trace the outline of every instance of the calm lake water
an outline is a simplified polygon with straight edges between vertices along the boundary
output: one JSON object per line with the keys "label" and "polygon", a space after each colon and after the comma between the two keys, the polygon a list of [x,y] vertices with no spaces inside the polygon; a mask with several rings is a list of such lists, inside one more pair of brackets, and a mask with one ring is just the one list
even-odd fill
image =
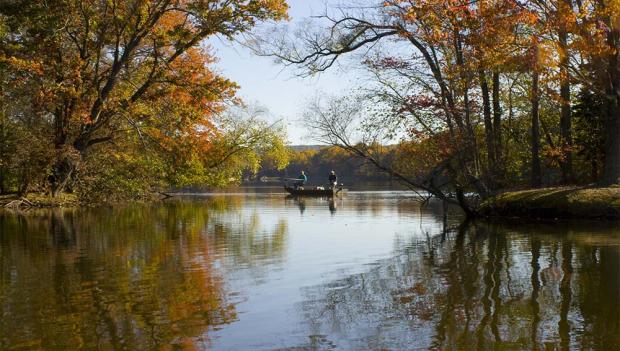
{"label": "calm lake water", "polygon": [[221,194],[175,199],[161,203],[108,208],[30,212],[26,215],[0,213],[0,350],[428,350],[620,350],[620,224],[607,222],[553,222],[529,224],[508,221],[461,224],[457,215],[444,222],[440,205],[434,203],[421,207],[410,192],[388,192],[351,192],[341,199],[286,199],[284,194]]}

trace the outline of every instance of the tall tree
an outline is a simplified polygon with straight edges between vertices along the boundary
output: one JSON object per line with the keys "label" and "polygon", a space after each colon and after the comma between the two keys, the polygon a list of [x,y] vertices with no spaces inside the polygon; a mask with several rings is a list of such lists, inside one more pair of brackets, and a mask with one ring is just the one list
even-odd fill
{"label": "tall tree", "polygon": [[576,155],[583,155],[590,168],[583,173],[589,173],[589,182],[594,183],[599,180],[602,166],[604,159],[604,151],[605,135],[604,126],[606,118],[605,99],[601,94],[596,94],[592,91],[588,89],[582,89],[579,95],[573,111],[575,137],[575,143],[579,145]]}
{"label": "tall tree", "polygon": [[[223,108],[223,101],[232,97],[235,85],[205,67],[214,61],[207,49],[201,46],[202,40],[217,35],[231,37],[248,30],[260,21],[285,19],[287,6],[284,0],[131,0],[84,0],[18,1],[1,3],[0,14],[6,16],[10,33],[3,45],[7,56],[36,63],[41,72],[28,83],[36,86],[41,99],[37,113],[40,118],[50,120],[56,161],[52,165],[49,179],[54,195],[66,188],[83,159],[98,145],[114,141],[132,131],[142,139],[161,144],[182,136],[203,140],[217,133],[211,117]],[[20,74],[18,66],[14,74]]]}
{"label": "tall tree", "polygon": [[539,115],[540,99],[539,76],[540,78],[539,55],[539,45],[537,39],[533,37],[532,50],[532,55],[531,59],[532,63],[531,102],[531,187],[539,187],[542,182],[542,176],[540,156],[540,119]]}
{"label": "tall tree", "polygon": [[[572,47],[582,60],[582,65],[575,67],[570,67],[571,74],[570,78],[599,94],[606,96],[605,103],[606,114],[605,129],[605,158],[603,170],[599,183],[603,185],[617,184],[620,180],[620,44],[620,3],[616,0],[603,0],[590,3],[576,1],[576,6],[571,6],[569,0],[563,0],[561,8],[566,12],[562,14],[562,23],[567,25],[567,29],[572,35]],[[569,112],[564,112],[567,117]],[[565,121],[566,126],[570,125]]]}
{"label": "tall tree", "polygon": [[616,184],[620,183],[620,2],[611,0],[613,1],[601,1],[600,4],[604,13],[604,19],[607,25],[606,36],[607,50],[607,54],[605,58],[607,62],[607,74],[603,74],[603,82],[605,89],[607,100],[607,118],[605,128],[607,132],[605,146],[605,161],[601,184],[606,185]]}
{"label": "tall tree", "polygon": [[[532,21],[529,11],[513,1],[481,1],[475,3],[439,0],[423,2],[398,0],[378,2],[370,1],[360,8],[340,8],[338,17],[324,16],[329,28],[305,28],[291,38],[286,33],[276,40],[258,40],[252,43],[259,53],[278,57],[282,62],[300,67],[303,75],[309,75],[329,69],[341,57],[352,52],[373,52],[364,59],[384,91],[374,96],[389,99],[397,118],[380,121],[364,125],[380,128],[390,128],[400,122],[404,134],[417,141],[428,137],[451,138],[450,153],[436,164],[440,171],[451,174],[451,186],[458,189],[474,189],[484,198],[495,192],[501,182],[498,178],[502,123],[500,93],[501,87],[500,72],[521,69],[527,49],[521,33]],[[392,47],[394,42],[398,43],[398,49]]]}
{"label": "tall tree", "polygon": [[557,6],[558,36],[560,63],[560,98],[561,102],[560,121],[560,142],[563,156],[561,161],[562,179],[564,183],[570,183],[573,171],[572,168],[572,132],[571,109],[571,90],[569,64],[570,55],[568,45],[568,22],[572,20],[571,16],[573,13],[571,0],[561,0]]}

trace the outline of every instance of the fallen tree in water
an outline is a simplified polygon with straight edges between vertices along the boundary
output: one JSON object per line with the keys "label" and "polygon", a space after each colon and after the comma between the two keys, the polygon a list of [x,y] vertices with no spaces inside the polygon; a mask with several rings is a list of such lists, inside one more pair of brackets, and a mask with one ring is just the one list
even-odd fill
{"label": "fallen tree in water", "polygon": [[19,199],[13,200],[4,205],[3,207],[9,209],[17,210],[23,207],[29,208],[31,207],[35,207],[37,206],[25,198],[21,198]]}
{"label": "fallen tree in water", "polygon": [[0,209],[14,210],[14,211],[40,208],[77,207],[88,207],[106,204],[112,204],[129,201],[147,201],[166,200],[175,196],[168,192],[156,190],[152,190],[139,198],[116,199],[112,198],[108,201],[89,201],[81,197],[77,194],[63,193],[53,196],[49,193],[30,193],[24,197],[17,194],[0,195]]}
{"label": "fallen tree in water", "polygon": [[58,196],[54,197],[48,194],[31,193],[26,196],[10,195],[4,195],[0,196],[0,207],[9,210],[19,210],[39,208],[64,207],[71,207],[76,206],[80,203],[77,196],[73,194],[59,194]]}

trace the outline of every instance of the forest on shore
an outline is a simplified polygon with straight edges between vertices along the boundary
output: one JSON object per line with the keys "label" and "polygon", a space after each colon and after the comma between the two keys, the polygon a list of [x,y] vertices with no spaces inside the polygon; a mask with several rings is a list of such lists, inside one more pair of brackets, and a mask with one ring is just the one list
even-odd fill
{"label": "forest on shore", "polygon": [[316,139],[347,151],[414,189],[421,189],[440,199],[459,205],[468,215],[476,216],[480,203],[506,190],[555,186],[612,186],[620,180],[620,0],[585,1],[577,0],[481,0],[477,1],[441,0],[420,1],[406,0],[358,0],[335,5],[313,20],[296,27],[276,26],[250,40],[249,44],[258,54],[272,57],[301,76],[312,76],[328,70],[364,70],[367,78],[357,89],[339,96],[320,96],[309,104],[304,120]]}
{"label": "forest on shore", "polygon": [[172,187],[200,184],[219,186],[237,182],[244,171],[257,169],[262,159],[281,159],[286,140],[284,128],[266,122],[260,109],[244,104],[236,95],[238,85],[215,71],[216,58],[204,41],[216,36],[229,40],[265,21],[286,20],[288,7],[285,0],[230,0],[224,1],[182,0],[11,0],[0,2],[0,194],[11,193],[24,196],[31,192],[56,196],[70,192],[82,201],[95,202],[137,198]]}
{"label": "forest on shore", "polygon": [[339,182],[350,186],[356,183],[385,183],[393,180],[391,176],[364,160],[353,156],[347,151],[337,146],[321,145],[311,146],[290,146],[288,150],[287,163],[285,167],[281,168],[269,161],[263,162],[258,172],[246,174],[244,180],[251,183],[262,183],[273,184],[273,182],[266,182],[264,176],[268,180],[273,177],[280,178],[296,178],[303,170],[307,176],[309,185],[327,185],[330,172],[335,171]]}
{"label": "forest on shore", "polygon": [[[461,207],[468,215],[475,215],[481,202],[507,190],[560,186],[608,187],[620,180],[620,0],[477,0],[352,0],[326,4],[323,13],[293,24],[288,22],[286,0],[137,0],[131,1],[109,0],[16,0],[0,2],[0,193],[71,193],[90,201],[141,197],[148,192],[190,186],[222,186],[264,174],[290,175],[304,169],[321,177],[332,168],[345,176],[392,179]],[[303,120],[314,139],[330,148],[297,151],[288,149],[284,127],[264,122],[261,109],[246,105],[235,96],[237,85],[212,69],[216,59],[202,43],[212,35],[241,41],[256,54],[270,57],[297,76],[308,77],[330,70],[364,73],[358,87],[338,96],[319,95],[307,103]]]}

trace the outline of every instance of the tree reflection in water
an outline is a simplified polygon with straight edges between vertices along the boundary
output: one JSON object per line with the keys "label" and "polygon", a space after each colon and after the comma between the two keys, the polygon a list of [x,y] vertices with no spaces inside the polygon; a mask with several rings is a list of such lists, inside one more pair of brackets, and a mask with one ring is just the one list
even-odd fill
{"label": "tree reflection in water", "polygon": [[271,231],[265,231],[256,217],[248,221],[236,208],[240,205],[234,201],[214,198],[205,203],[185,202],[73,211],[69,210],[40,211],[23,215],[0,213],[0,335],[0,349],[35,349],[58,350],[93,349],[133,350],[168,349],[203,349],[209,346],[209,330],[236,320],[235,307],[224,287],[221,270],[216,267],[218,260],[226,260],[251,269],[263,260],[277,261],[285,251],[287,232],[286,222],[278,222]]}
{"label": "tree reflection in water", "polygon": [[319,336],[344,349],[391,349],[482,350],[501,349],[560,350],[577,349],[620,350],[620,239],[617,225],[568,223],[564,225],[519,225],[483,223],[478,222],[423,240],[411,240],[401,254],[380,262],[371,270],[304,290],[305,301],[298,305],[299,314],[303,314],[308,334],[315,338]]}
{"label": "tree reflection in water", "polygon": [[[438,349],[448,350],[525,349],[586,349],[615,350],[620,346],[620,238],[617,224],[499,224],[478,222],[441,233],[442,204],[432,202],[422,207],[410,197],[388,192],[380,194],[352,193],[332,203],[327,199],[286,200],[281,196],[217,196],[156,204],[72,211],[66,210],[32,212],[25,216],[0,212],[0,349],[76,350],[205,349],[218,346],[224,349],[269,349],[299,345],[292,349]],[[453,216],[442,223],[454,227]]]}

